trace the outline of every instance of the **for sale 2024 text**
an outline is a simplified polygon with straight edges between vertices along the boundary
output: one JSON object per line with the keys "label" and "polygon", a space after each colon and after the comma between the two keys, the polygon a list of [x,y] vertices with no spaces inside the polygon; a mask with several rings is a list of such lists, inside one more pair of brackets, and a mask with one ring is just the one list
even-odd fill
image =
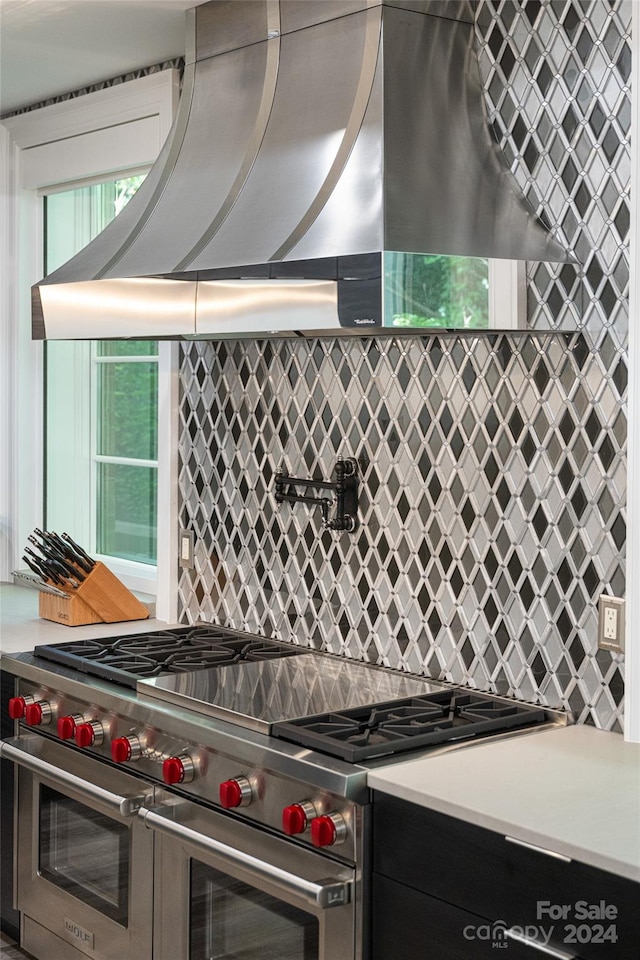
{"label": "for sale 2024 text", "polygon": [[510,941],[515,940],[534,946],[547,947],[553,936],[554,942],[569,944],[599,944],[616,943],[618,939],[616,924],[618,917],[618,907],[603,900],[596,903],[581,900],[568,904],[560,904],[541,899],[536,905],[536,924],[530,922],[524,926],[514,925],[508,926],[504,920],[498,920],[490,924],[465,926],[463,933],[465,940],[480,940],[491,941],[491,947],[507,949]]}
{"label": "for sale 2024 text", "polygon": [[540,921],[564,921],[563,943],[615,943],[617,939],[616,921],[618,917],[618,909],[616,905],[607,903],[604,899],[595,904],[584,900],[579,900],[572,904],[555,904],[550,901],[542,900],[537,902],[537,910],[536,919]]}

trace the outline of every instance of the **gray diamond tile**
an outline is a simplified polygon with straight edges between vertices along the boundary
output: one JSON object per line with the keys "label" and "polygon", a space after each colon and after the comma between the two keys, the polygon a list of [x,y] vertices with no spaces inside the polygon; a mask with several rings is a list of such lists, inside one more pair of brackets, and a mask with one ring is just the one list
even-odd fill
{"label": "gray diamond tile", "polygon": [[[596,249],[601,275],[586,305],[579,302],[580,283],[557,267],[528,265],[531,326],[570,322],[584,329],[586,349],[562,337],[353,340],[196,343],[181,346],[179,517],[197,533],[196,570],[180,573],[180,620],[210,619],[304,643],[360,659],[574,709],[580,718],[619,731],[623,701],[622,666],[582,654],[581,673],[575,674],[568,650],[576,635],[590,651],[595,625],[594,595],[602,583],[624,590],[624,514],[626,479],[625,359],[628,313],[629,95],[610,56],[628,50],[628,10],[623,3],[588,5],[588,34],[580,22],[585,13],[576,0],[543,6],[534,31],[520,4],[499,5],[500,15],[509,18],[509,40],[497,49],[485,41],[496,13],[488,0],[480,0],[478,14],[486,104],[514,160],[513,173],[536,207],[566,231],[567,239],[586,263]],[[274,510],[271,475],[284,458],[293,473],[331,475],[337,453],[366,457],[358,536],[321,534],[317,516],[297,507]],[[539,152],[534,177],[510,138],[520,117]],[[586,426],[594,411],[612,448],[604,473],[598,433],[593,443]],[[569,153],[577,171],[571,192],[558,174]],[[515,546],[524,565],[513,586],[506,570]],[[533,42],[551,67],[544,100],[540,97],[540,59]],[[608,149],[620,141],[610,171],[604,148],[591,149],[609,131]],[[570,65],[578,56],[588,58],[584,77]],[[559,471],[566,460],[574,473],[567,487]],[[572,17],[575,51],[561,23]],[[572,410],[574,429],[563,434],[563,416]],[[599,135],[593,131],[598,109],[603,114]]]}

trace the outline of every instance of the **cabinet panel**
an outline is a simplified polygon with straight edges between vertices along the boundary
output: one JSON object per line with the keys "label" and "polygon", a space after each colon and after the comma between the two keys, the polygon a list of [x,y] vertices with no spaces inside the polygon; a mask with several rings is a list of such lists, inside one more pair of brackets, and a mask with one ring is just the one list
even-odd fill
{"label": "cabinet panel", "polygon": [[[374,871],[448,904],[494,923],[501,921],[508,928],[516,926],[549,938],[549,944],[569,956],[592,960],[635,957],[640,939],[640,922],[637,909],[640,902],[640,884],[575,861],[568,862],[510,842],[499,834],[394,798],[376,794],[374,805]],[[509,956],[513,958],[512,941],[509,941]]]}
{"label": "cabinet panel", "polygon": [[373,884],[373,913],[372,960],[495,960],[503,949],[509,960],[543,960],[544,955],[534,949],[504,938],[504,928],[490,923],[449,903],[431,898],[395,881],[376,875]]}

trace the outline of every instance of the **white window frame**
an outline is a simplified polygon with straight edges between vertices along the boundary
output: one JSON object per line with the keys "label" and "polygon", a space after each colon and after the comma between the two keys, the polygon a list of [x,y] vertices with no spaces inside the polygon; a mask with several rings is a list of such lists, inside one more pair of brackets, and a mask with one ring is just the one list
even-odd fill
{"label": "white window frame", "polygon": [[[167,388],[166,364],[171,363],[172,343],[159,342],[157,356],[97,356],[97,341],[65,341],[55,343],[55,356],[47,358],[47,373],[55,365],[57,397],[53,409],[46,409],[46,443],[65,451],[64,467],[47,476],[44,509],[44,527],[60,532],[68,525],[68,518],[73,517],[73,528],[67,531],[95,557],[103,562],[131,588],[144,593],[157,594],[157,566],[98,553],[96,542],[97,492],[98,464],[102,462],[156,467],[160,478],[160,463],[167,465],[171,457],[165,432],[159,430],[157,460],[138,460],[97,454],[98,418],[98,378],[96,369],[99,364],[142,362],[158,364],[158,393],[162,388],[159,377],[164,373],[163,386]],[[65,415],[65,410],[73,410],[73,418]],[[75,471],[69,471],[68,464],[75,464]],[[160,512],[158,518],[159,528],[162,521]],[[158,419],[165,424],[165,416]]]}
{"label": "white window frame", "polygon": [[[140,356],[98,357],[97,341],[62,341],[45,347],[46,382],[51,376],[55,385],[52,391],[45,387],[45,433],[46,437],[44,527],[58,532],[66,527],[76,541],[82,543],[91,555],[102,561],[128,585],[139,591],[153,594],[157,593],[157,564],[150,565],[99,553],[97,549],[97,479],[99,462],[117,462],[113,459],[97,456],[98,411],[97,366],[102,363],[152,361],[160,367],[160,355],[145,358]],[[59,241],[60,226],[68,228],[68,236],[63,239],[62,262],[74,254],[78,243],[87,242],[91,235],[94,199],[86,198],[68,205],[74,216],[56,225],[56,236]],[[37,194],[47,197],[69,190],[42,188]],[[51,449],[60,451],[62,456],[53,458],[48,454]],[[158,469],[158,459],[143,464]],[[71,473],[68,464],[73,463],[75,468]],[[59,265],[57,256],[52,269]],[[166,354],[166,344],[159,346]],[[73,419],[67,415],[73,409]]]}
{"label": "white window frame", "polygon": [[520,261],[490,259],[488,263],[489,329],[494,330],[526,330],[527,303],[526,298],[526,262]]}
{"label": "white window frame", "polygon": [[[157,594],[157,577],[149,577],[150,565],[139,562],[100,555],[94,542],[97,532],[95,522],[98,510],[97,492],[98,488],[98,472],[100,463],[150,467],[155,467],[159,477],[160,451],[156,460],[145,460],[128,457],[108,456],[97,453],[98,426],[98,382],[97,367],[100,365],[144,362],[149,363],[157,363],[159,373],[170,344],[158,342],[158,356],[135,355],[129,356],[98,356],[96,342],[91,341],[91,366],[92,370],[91,383],[92,398],[91,403],[92,414],[91,423],[91,478],[90,487],[92,500],[90,514],[93,521],[90,542],[95,556],[106,564],[115,572],[119,570],[121,575],[139,583],[139,589],[149,590],[151,581],[155,581],[152,592]],[[162,442],[161,431],[158,431],[158,449]]]}
{"label": "white window frame", "polygon": [[[11,581],[11,570],[23,567],[21,556],[29,534],[43,522],[43,441],[44,433],[43,344],[31,341],[30,289],[43,275],[42,194],[129,175],[148,169],[156,158],[172,124],[179,97],[179,76],[177,70],[167,70],[2,121],[0,128],[0,189],[0,275],[2,320],[0,324],[0,445],[8,454],[0,473],[0,580]],[[151,579],[108,558],[109,567],[132,588],[157,595],[156,616],[173,623],[177,616],[177,345],[164,342],[159,344],[158,554],[157,576]],[[82,343],[72,366],[82,366]],[[71,412],[69,426],[72,433],[78,424]]]}

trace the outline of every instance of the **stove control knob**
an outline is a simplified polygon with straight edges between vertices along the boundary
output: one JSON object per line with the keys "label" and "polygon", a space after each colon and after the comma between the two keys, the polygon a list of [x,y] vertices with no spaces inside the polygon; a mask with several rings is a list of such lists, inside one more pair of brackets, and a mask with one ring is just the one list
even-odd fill
{"label": "stove control knob", "polygon": [[25,697],[18,696],[9,699],[8,704],[8,712],[10,719],[15,720],[23,719],[25,716],[26,707],[30,704],[35,703],[35,697],[29,695]]}
{"label": "stove control knob", "polygon": [[251,783],[246,777],[238,777],[237,778],[228,780],[221,783],[219,789],[219,796],[221,806],[226,809],[230,809],[248,805],[252,802],[253,794]]}
{"label": "stove control knob", "polygon": [[49,702],[44,700],[26,705],[24,716],[26,724],[30,726],[45,725],[50,723],[52,719],[52,708]]}
{"label": "stove control knob", "polygon": [[184,754],[179,757],[171,757],[164,760],[162,773],[164,782],[169,785],[191,782],[195,775],[195,766],[191,756]]}
{"label": "stove control knob", "polygon": [[284,808],[282,814],[282,828],[284,833],[290,836],[303,833],[307,830],[310,822],[317,816],[317,812],[313,804],[308,801],[304,801],[290,805]]}
{"label": "stove control knob", "polygon": [[139,759],[142,754],[142,745],[140,740],[137,736],[127,737],[123,737],[115,738],[111,743],[111,753],[113,761],[117,763],[123,763],[132,760]]}
{"label": "stove control knob", "polygon": [[79,723],[76,727],[75,739],[78,746],[83,748],[93,746],[98,746],[102,744],[104,737],[104,730],[101,722],[96,720]]}
{"label": "stove control knob", "polygon": [[84,717],[81,715],[66,715],[57,719],[57,733],[59,738],[63,740],[69,740],[74,738],[76,733],[76,729],[78,725],[84,722]]}
{"label": "stove control knob", "polygon": [[311,821],[311,839],[314,846],[319,847],[329,846],[339,844],[345,840],[347,833],[347,827],[346,822],[340,814],[335,813],[316,817]]}

